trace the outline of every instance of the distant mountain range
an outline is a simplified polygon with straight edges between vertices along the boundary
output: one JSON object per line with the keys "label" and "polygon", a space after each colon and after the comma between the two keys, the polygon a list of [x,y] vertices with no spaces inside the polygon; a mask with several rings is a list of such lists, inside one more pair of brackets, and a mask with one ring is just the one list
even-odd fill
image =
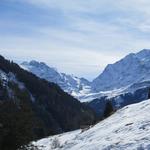
{"label": "distant mountain range", "polygon": [[143,100],[147,98],[147,94],[150,87],[150,49],[144,49],[137,53],[132,53],[128,55],[116,63],[107,65],[103,72],[96,78],[91,82],[83,78],[75,77],[71,75],[67,75],[63,73],[60,73],[55,69],[48,66],[44,63],[40,63],[36,61],[24,62],[20,65],[27,70],[30,71],[40,77],[52,82],[56,83],[65,91],[81,101],[82,102],[86,102],[99,113],[102,114],[105,107],[106,100],[111,100],[113,104],[116,109],[124,106],[130,104],[138,102]]}
{"label": "distant mountain range", "polygon": [[42,62],[33,61],[29,62],[25,62],[21,63],[21,67],[35,74],[39,77],[43,78],[51,82],[53,82],[57,84],[65,91],[79,99],[79,100],[84,101],[85,98],[89,98],[94,95],[95,97],[99,96],[99,93],[109,91],[114,91],[118,89],[125,89],[131,85],[143,82],[150,81],[150,50],[146,49],[143,50],[137,53],[132,53],[128,55],[116,63],[107,65],[103,72],[95,79],[91,82],[84,78],[79,78],[72,75],[66,75],[68,74],[58,72],[55,68],[52,68]]}

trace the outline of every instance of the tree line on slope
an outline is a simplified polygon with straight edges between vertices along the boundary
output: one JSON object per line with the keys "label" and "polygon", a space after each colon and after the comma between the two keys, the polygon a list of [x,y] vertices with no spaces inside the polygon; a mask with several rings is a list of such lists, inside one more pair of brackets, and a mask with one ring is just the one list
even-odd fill
{"label": "tree line on slope", "polygon": [[[25,85],[26,89],[20,89],[17,83],[9,82],[7,88],[1,85],[0,92],[0,148],[3,150],[14,150],[23,145],[24,145],[33,140],[39,139],[47,136],[60,133],[77,129],[82,125],[90,125],[95,123],[97,118],[93,110],[87,106],[81,103],[77,100],[60,89],[60,87],[55,84],[39,78],[29,72],[22,69],[16,64],[5,59],[4,57],[0,56],[0,70],[2,70],[6,73],[12,72],[16,77],[17,80]],[[11,90],[14,96],[10,97],[10,92]],[[34,99],[34,101],[32,100],[31,95]]]}

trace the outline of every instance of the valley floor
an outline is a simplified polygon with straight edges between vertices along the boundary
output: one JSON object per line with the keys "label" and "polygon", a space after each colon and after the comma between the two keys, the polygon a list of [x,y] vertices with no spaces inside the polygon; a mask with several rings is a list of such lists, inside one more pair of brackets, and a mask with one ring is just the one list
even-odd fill
{"label": "valley floor", "polygon": [[122,109],[119,110],[114,114],[108,118],[104,120],[87,130],[83,132],[81,131],[83,130],[78,130],[54,136],[40,140],[32,143],[36,146],[37,146],[43,150],[48,150],[52,149],[59,150],[150,150],[150,100],[147,100],[140,103],[127,106]]}

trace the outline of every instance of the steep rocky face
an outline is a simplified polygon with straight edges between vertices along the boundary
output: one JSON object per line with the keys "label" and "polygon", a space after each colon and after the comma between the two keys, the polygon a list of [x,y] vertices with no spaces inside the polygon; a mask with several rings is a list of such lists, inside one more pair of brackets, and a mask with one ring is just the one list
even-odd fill
{"label": "steep rocky face", "polygon": [[100,74],[97,78],[93,80],[92,85],[92,89],[94,89],[96,91],[104,91],[116,89],[134,84],[134,83],[141,82],[145,81],[150,80],[150,50],[143,50],[138,53],[134,54],[134,53],[128,55],[124,58],[117,62],[113,64],[108,65],[105,69],[102,74]]}

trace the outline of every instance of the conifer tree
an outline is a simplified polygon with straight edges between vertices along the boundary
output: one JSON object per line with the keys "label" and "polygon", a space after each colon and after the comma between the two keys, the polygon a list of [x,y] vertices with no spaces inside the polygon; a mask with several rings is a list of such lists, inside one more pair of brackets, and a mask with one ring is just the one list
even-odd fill
{"label": "conifer tree", "polygon": [[109,100],[106,104],[104,112],[104,118],[108,117],[109,116],[113,113],[114,109],[113,111],[113,107],[112,104]]}

